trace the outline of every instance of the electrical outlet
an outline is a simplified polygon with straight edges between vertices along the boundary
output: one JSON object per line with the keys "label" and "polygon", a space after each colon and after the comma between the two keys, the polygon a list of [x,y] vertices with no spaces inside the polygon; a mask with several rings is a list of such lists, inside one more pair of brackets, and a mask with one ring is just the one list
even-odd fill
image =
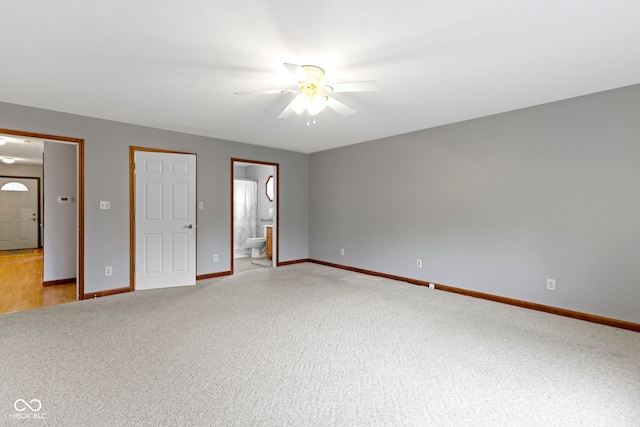
{"label": "electrical outlet", "polygon": [[102,210],[106,210],[110,209],[110,201],[100,201],[100,209]]}
{"label": "electrical outlet", "polygon": [[553,279],[547,279],[547,289],[555,291],[556,289],[556,281]]}
{"label": "electrical outlet", "polygon": [[435,289],[435,284],[433,283],[429,283],[429,289]]}
{"label": "electrical outlet", "polygon": [[343,248],[341,248],[340,252],[341,256],[344,256],[345,254],[345,249]]}
{"label": "electrical outlet", "polygon": [[214,262],[218,262],[219,261],[218,254],[214,254],[213,256],[213,260]]}
{"label": "electrical outlet", "polygon": [[105,276],[111,276],[113,271],[112,268],[112,266],[106,266],[105,269]]}
{"label": "electrical outlet", "polygon": [[416,262],[416,267],[418,268],[422,268],[422,261],[421,259],[417,259]]}

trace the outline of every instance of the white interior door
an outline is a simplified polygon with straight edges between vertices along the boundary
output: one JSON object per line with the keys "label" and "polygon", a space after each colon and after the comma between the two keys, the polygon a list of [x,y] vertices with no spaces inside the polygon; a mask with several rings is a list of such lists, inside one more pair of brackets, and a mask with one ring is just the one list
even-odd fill
{"label": "white interior door", "polygon": [[195,285],[196,278],[196,155],[135,151],[135,290],[191,285]]}
{"label": "white interior door", "polygon": [[[0,250],[38,248],[38,180],[27,178],[0,178],[0,189],[7,185],[4,190],[0,190]],[[14,185],[9,183],[18,183]]]}

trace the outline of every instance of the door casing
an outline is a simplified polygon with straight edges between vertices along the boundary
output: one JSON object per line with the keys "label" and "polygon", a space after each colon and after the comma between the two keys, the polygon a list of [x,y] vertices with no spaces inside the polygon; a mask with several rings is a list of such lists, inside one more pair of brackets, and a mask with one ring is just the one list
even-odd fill
{"label": "door casing", "polygon": [[234,165],[236,162],[243,163],[250,163],[258,165],[274,166],[275,186],[274,190],[275,192],[275,230],[273,238],[275,242],[275,266],[280,266],[279,258],[280,254],[279,246],[280,240],[280,228],[279,224],[280,218],[280,213],[279,209],[280,197],[279,189],[280,185],[280,178],[279,174],[280,168],[278,163],[238,158],[231,158],[230,161],[230,263],[231,275],[234,271],[234,181]]}
{"label": "door casing", "polygon": [[78,180],[77,197],[77,222],[78,226],[77,241],[77,263],[76,286],[76,298],[80,300],[90,297],[84,294],[84,139],[62,136],[28,132],[0,128],[0,133],[19,137],[41,139],[75,144],[77,148],[77,176]]}

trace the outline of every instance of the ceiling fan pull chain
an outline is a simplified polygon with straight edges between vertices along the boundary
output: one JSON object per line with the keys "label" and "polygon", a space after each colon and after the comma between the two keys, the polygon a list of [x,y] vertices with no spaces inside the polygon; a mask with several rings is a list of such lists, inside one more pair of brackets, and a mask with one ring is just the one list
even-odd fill
{"label": "ceiling fan pull chain", "polygon": [[[307,112],[307,126],[311,125],[310,124],[310,119],[311,115]],[[316,117],[314,114],[313,118],[313,122],[311,123],[316,124]]]}

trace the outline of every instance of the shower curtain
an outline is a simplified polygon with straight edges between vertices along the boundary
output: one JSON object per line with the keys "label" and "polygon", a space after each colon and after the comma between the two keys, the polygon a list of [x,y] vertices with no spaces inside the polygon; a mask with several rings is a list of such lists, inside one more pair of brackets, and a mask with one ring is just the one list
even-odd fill
{"label": "shower curtain", "polygon": [[250,237],[258,237],[258,213],[257,190],[257,182],[249,180],[234,180],[234,251],[240,250],[245,246],[246,240]]}

